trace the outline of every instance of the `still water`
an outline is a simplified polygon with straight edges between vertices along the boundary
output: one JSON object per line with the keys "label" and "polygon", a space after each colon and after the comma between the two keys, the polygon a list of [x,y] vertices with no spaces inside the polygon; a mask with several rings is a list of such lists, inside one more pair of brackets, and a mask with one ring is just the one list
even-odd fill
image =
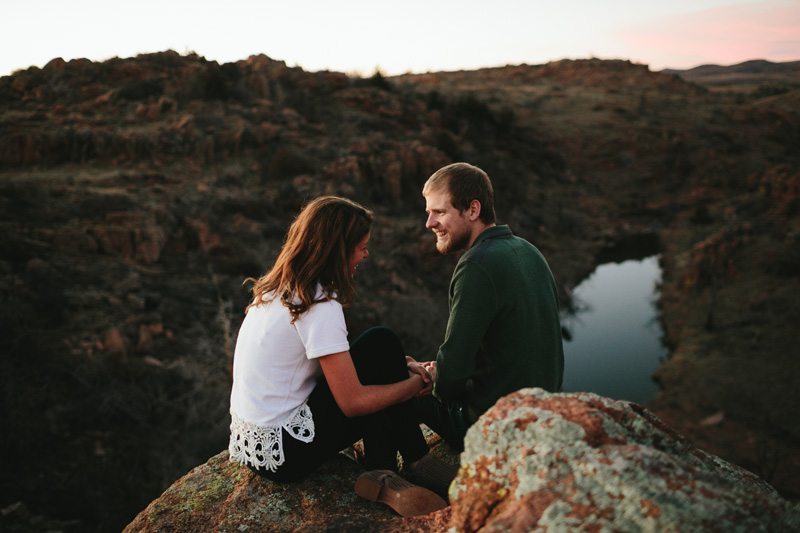
{"label": "still water", "polygon": [[593,274],[574,289],[574,299],[577,311],[574,315],[562,315],[562,325],[571,333],[571,340],[564,340],[565,362],[564,392],[589,391],[614,399],[622,399],[644,404],[653,398],[658,389],[650,376],[668,352],[661,342],[662,332],[655,303],[657,299],[657,285],[660,281],[661,272],[656,255],[645,259],[603,264],[597,267]]}

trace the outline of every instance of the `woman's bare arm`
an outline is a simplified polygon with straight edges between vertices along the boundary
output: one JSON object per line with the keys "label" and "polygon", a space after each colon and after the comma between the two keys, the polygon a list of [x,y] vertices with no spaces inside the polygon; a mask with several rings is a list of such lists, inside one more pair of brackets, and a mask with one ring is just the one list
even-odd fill
{"label": "woman's bare arm", "polygon": [[362,385],[358,378],[353,362],[348,351],[323,356],[319,359],[322,369],[330,389],[337,404],[344,414],[349,417],[361,416],[379,411],[393,405],[410,399],[416,396],[427,386],[421,374],[411,373],[407,379],[392,384],[380,385]]}

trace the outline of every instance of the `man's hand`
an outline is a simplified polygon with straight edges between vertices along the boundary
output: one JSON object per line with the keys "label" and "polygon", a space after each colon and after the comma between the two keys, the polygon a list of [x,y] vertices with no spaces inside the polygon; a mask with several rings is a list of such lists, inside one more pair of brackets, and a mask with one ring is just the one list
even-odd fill
{"label": "man's hand", "polygon": [[[421,376],[425,385],[416,396],[423,396],[431,394],[433,386],[433,377],[430,373],[429,368],[429,363],[419,363],[407,355],[407,366],[410,376],[415,374]],[[433,363],[434,367],[434,373],[435,371],[435,363]]]}
{"label": "man's hand", "polygon": [[436,371],[436,361],[431,361],[422,363],[421,364],[425,369],[430,377],[432,383],[435,381]]}

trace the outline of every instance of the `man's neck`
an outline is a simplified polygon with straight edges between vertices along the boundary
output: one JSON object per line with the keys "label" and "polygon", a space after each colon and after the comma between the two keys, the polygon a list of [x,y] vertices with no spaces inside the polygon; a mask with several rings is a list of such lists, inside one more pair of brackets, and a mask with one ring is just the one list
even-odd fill
{"label": "man's neck", "polygon": [[485,224],[481,222],[475,224],[471,233],[471,238],[467,247],[467,250],[471,248],[475,241],[485,230],[496,226],[496,223]]}

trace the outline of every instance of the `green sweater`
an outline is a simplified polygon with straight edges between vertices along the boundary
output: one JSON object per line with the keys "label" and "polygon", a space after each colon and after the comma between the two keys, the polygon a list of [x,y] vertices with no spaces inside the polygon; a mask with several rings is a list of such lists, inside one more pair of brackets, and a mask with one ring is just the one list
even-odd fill
{"label": "green sweater", "polygon": [[547,262],[538,249],[524,239],[514,236],[508,226],[494,226],[483,231],[459,261],[454,272],[449,289],[449,304],[450,314],[444,341],[437,354],[437,370],[432,394],[443,402],[457,401],[465,409],[468,419],[473,422],[503,396],[525,387],[538,387],[554,392],[562,387],[564,361],[556,286]]}

